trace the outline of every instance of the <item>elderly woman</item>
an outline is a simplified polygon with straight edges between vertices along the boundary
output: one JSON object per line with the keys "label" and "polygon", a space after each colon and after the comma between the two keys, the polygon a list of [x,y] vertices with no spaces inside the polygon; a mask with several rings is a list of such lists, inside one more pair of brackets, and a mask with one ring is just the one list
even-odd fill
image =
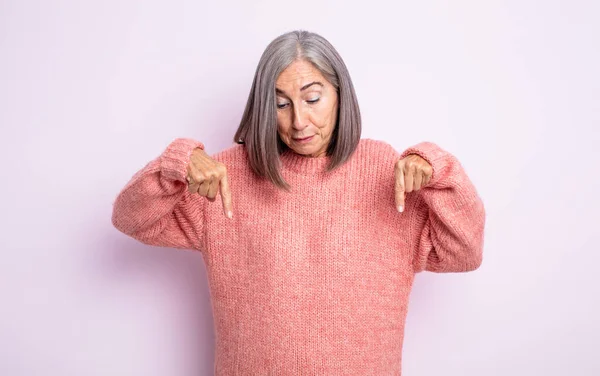
{"label": "elderly woman", "polygon": [[233,146],[209,157],[203,143],[189,138],[174,139],[162,153],[134,175],[115,200],[112,222],[118,230],[146,244],[200,251],[207,268],[216,335],[215,374],[222,375],[400,375],[405,317],[415,273],[425,270],[436,272],[466,272],[478,268],[482,260],[485,213],[481,199],[456,158],[432,142],[422,142],[399,153],[386,142],[361,138],[361,118],[355,92],[346,66],[334,47],[320,35],[296,30],[278,37],[266,47],[257,68],[248,100]]}

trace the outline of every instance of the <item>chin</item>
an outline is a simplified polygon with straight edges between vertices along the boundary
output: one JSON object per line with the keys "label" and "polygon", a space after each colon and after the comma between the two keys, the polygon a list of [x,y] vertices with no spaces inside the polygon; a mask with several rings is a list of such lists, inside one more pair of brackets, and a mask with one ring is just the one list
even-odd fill
{"label": "chin", "polygon": [[313,145],[296,145],[295,148],[296,148],[298,153],[303,154],[311,154],[317,151],[318,149],[319,148]]}
{"label": "chin", "polygon": [[296,153],[302,155],[310,155],[314,152],[311,150],[301,150],[291,149]]}
{"label": "chin", "polygon": [[298,154],[301,154],[307,156],[315,156],[316,154],[320,154],[319,151],[321,149],[314,147],[313,147],[309,149],[311,150],[306,149],[301,151],[297,151]]}
{"label": "chin", "polygon": [[315,145],[311,143],[302,145],[303,144],[296,144],[292,140],[291,145],[286,143],[289,149],[300,155],[307,155],[311,156],[318,152],[320,149],[322,145]]}

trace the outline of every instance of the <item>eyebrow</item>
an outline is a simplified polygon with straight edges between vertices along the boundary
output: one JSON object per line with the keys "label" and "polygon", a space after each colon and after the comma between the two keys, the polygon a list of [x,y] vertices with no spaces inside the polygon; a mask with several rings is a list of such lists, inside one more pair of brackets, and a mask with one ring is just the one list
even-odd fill
{"label": "eyebrow", "polygon": [[[302,87],[299,91],[303,91],[307,89],[313,85],[320,85],[321,87],[325,86],[320,82],[318,81],[314,81],[303,86]],[[282,90],[278,88],[276,88],[276,93],[280,93],[286,95],[287,97],[287,94]]]}

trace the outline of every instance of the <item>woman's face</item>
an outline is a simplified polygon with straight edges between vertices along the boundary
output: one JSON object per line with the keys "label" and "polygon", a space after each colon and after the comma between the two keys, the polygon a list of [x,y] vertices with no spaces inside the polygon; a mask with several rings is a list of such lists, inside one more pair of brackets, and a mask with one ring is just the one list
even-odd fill
{"label": "woman's face", "polygon": [[286,145],[296,153],[312,157],[317,157],[325,155],[328,146],[337,120],[338,98],[337,91],[311,63],[304,60],[296,60],[285,69],[279,76],[276,82],[278,132],[281,139]]}

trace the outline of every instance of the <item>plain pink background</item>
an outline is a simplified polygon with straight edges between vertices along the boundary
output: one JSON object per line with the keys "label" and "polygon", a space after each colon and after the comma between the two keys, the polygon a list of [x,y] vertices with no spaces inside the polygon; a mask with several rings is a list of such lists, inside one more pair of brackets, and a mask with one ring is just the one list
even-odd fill
{"label": "plain pink background", "polygon": [[213,374],[213,324],[204,264],[199,253],[145,246],[117,232],[110,224],[112,201],[131,176],[177,136],[201,139],[211,154],[231,145],[261,52],[275,36],[298,27],[321,33],[341,52],[353,78],[363,115],[363,137],[386,140],[400,151],[422,140],[434,141],[460,159],[484,200],[488,215],[483,266],[474,273],[445,275],[420,274],[414,287],[406,330],[403,367],[405,376],[430,375],[600,375],[600,343],[599,238],[600,50],[599,4],[593,1],[302,1],[0,1],[0,116],[3,172],[0,283],[0,374],[10,376],[39,375],[189,376]]}

